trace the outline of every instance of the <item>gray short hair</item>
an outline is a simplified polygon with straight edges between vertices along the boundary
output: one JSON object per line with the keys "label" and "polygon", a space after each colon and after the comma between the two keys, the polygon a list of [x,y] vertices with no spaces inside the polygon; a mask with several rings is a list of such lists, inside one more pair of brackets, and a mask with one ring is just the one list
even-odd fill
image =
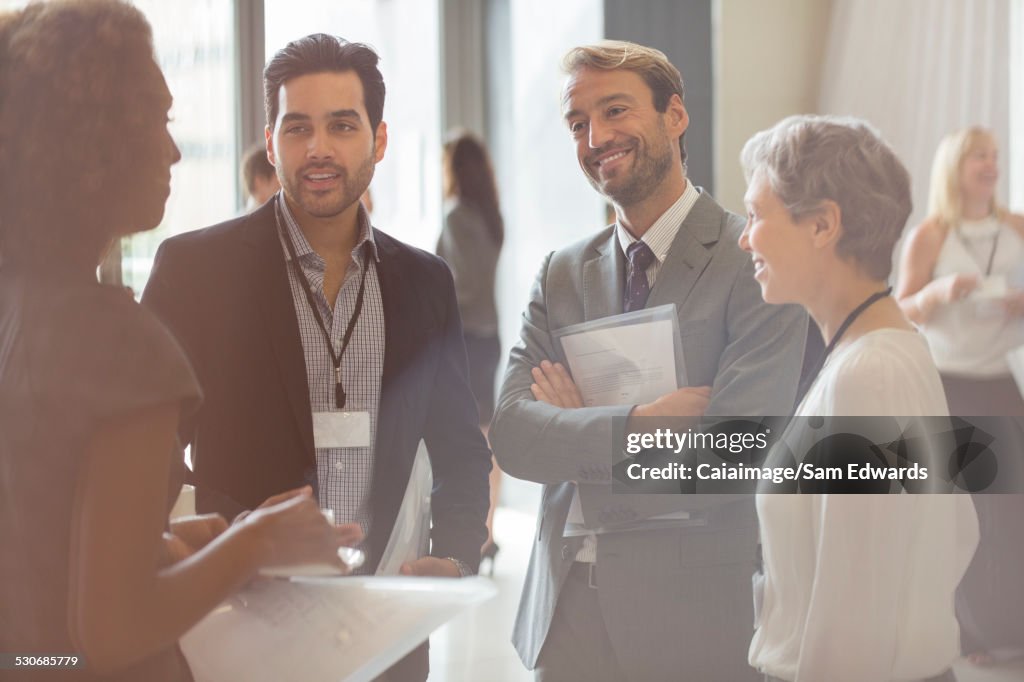
{"label": "gray short hair", "polygon": [[866,121],[850,117],[800,115],[786,118],[770,129],[757,133],[745,145],[741,153],[741,161],[748,184],[755,173],[763,173],[771,188],[796,221],[816,212],[825,200],[833,200],[840,207],[843,232],[837,244],[837,255],[856,262],[869,276],[885,280],[891,272],[892,254],[912,209],[909,173],[895,153],[876,130]]}

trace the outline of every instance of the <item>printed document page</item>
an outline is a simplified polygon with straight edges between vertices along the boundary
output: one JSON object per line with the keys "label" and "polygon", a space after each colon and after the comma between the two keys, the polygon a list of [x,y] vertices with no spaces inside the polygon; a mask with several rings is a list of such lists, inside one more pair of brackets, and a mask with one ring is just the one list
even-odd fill
{"label": "printed document page", "polygon": [[570,372],[582,395],[584,403],[587,407],[637,404],[651,401],[678,388],[675,359],[674,330],[671,320],[661,319],[619,326],[613,326],[562,336],[561,341]]}

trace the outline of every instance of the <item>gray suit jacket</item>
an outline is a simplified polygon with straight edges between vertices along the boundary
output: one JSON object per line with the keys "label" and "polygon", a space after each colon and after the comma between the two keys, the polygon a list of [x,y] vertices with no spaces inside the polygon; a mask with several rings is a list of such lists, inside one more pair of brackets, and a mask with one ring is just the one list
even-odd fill
{"label": "gray suit jacket", "polygon": [[[582,539],[562,536],[576,481],[587,527],[595,527],[683,510],[692,511],[689,527],[602,534],[598,541],[598,593],[607,628],[622,668],[634,680],[686,679],[733,682],[757,678],[745,661],[753,626],[750,580],[755,558],[756,524],[752,497],[731,495],[628,495],[611,493],[612,418],[628,416],[631,406],[561,409],[536,401],[530,392],[531,370],[544,359],[561,359],[551,333],[566,326],[621,313],[626,263],[612,228],[547,256],[533,289],[518,344],[513,348],[490,434],[493,450],[502,468],[512,476],[545,484],[536,539],[512,640],[526,666],[534,668],[547,635],[559,593]],[[796,393],[808,318],[798,307],[765,305],[753,276],[752,260],[736,244],[745,222],[702,193],[678,232],[646,305],[677,304],[685,364],[691,385],[712,385],[708,415],[734,416],[789,415]]]}

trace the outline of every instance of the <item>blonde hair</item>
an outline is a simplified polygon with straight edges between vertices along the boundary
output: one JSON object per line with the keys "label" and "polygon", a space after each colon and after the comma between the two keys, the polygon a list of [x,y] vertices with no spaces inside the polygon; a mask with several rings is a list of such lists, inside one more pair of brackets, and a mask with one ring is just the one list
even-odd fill
{"label": "blonde hair", "polygon": [[[584,68],[588,68],[605,71],[624,70],[633,72],[641,77],[652,91],[654,109],[660,113],[664,113],[672,96],[677,94],[682,101],[684,97],[683,79],[678,69],[671,63],[663,52],[653,48],[626,41],[604,40],[591,45],[576,47],[567,52],[562,60],[562,70],[570,75]],[[679,137],[679,146],[683,165],[686,166],[685,133]]]}
{"label": "blonde hair", "polygon": [[[937,218],[940,223],[947,227],[953,227],[960,223],[963,217],[962,198],[960,188],[960,173],[964,159],[983,140],[987,139],[995,143],[995,137],[991,131],[979,126],[971,126],[946,135],[940,142],[936,151],[932,166],[929,189],[928,214]],[[990,207],[991,213],[1002,219],[1007,215],[1007,209],[999,204],[993,195]]]}

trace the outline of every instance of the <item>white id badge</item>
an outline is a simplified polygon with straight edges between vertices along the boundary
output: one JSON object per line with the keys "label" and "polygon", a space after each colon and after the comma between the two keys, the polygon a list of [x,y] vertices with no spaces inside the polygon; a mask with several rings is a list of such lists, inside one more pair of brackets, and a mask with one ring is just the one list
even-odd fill
{"label": "white id badge", "polygon": [[370,416],[367,411],[360,412],[313,412],[313,424],[314,444],[315,448],[370,447]]}

